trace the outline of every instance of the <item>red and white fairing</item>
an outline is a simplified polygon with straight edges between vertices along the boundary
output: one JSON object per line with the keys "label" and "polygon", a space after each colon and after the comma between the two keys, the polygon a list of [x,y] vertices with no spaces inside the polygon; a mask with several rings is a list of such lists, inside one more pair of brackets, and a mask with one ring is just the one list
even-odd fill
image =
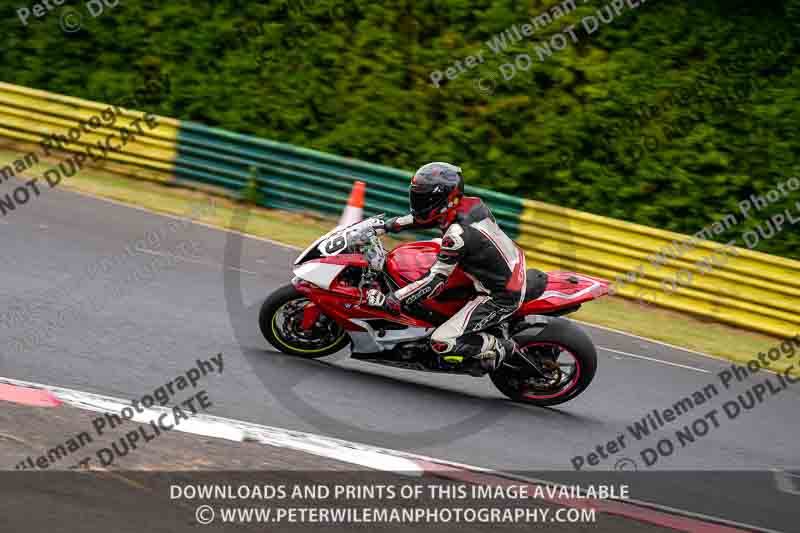
{"label": "red and white fairing", "polygon": [[[354,329],[352,319],[368,319],[381,318],[418,327],[431,328],[436,326],[424,321],[403,315],[397,317],[387,314],[382,310],[367,306],[359,288],[340,281],[339,276],[347,266],[367,268],[367,261],[359,254],[341,254],[308,260],[296,267],[294,272],[298,282],[302,281],[303,289],[314,293],[314,299],[324,313],[342,323],[348,323],[347,329]],[[608,293],[609,284],[606,280],[572,272],[555,271],[548,273],[548,280],[544,291],[536,300],[526,301],[514,315],[519,317],[528,315],[547,314],[570,308]],[[437,258],[441,246],[437,240],[402,244],[386,256],[385,271],[398,287],[403,287],[424,277]],[[453,316],[476,295],[474,281],[460,269],[456,268],[439,297],[421,303],[441,315]],[[316,244],[324,253],[325,241]]]}

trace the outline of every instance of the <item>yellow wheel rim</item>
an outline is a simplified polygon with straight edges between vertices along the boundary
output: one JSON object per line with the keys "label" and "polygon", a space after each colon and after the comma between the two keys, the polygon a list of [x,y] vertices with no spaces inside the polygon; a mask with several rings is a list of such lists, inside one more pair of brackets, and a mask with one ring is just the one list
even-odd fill
{"label": "yellow wheel rim", "polygon": [[319,353],[328,350],[336,345],[346,334],[343,330],[340,336],[336,338],[334,342],[322,348],[310,349],[299,348],[285,343],[278,333],[276,326],[277,318],[281,311],[290,302],[287,302],[277,309],[273,315],[271,322],[271,327],[274,337],[280,344],[289,349],[298,352],[310,354]]}

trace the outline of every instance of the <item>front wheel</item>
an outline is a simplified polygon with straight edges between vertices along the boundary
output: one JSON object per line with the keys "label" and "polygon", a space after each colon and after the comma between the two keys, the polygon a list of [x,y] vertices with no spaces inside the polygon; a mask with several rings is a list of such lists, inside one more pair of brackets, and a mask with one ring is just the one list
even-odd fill
{"label": "front wheel", "polygon": [[[586,389],[594,377],[597,367],[597,355],[596,348],[587,334],[571,321],[561,318],[551,319],[544,328],[530,327],[513,336],[523,354],[504,362],[502,366],[490,375],[491,380],[498,389],[511,399],[519,402],[540,406],[551,406],[566,402],[576,397]],[[534,371],[531,363],[535,364],[542,372]]]}
{"label": "front wheel", "polygon": [[259,326],[266,340],[276,348],[285,354],[309,358],[317,358],[333,354],[346,347],[349,341],[349,336],[336,322],[321,314],[309,330],[302,327],[305,307],[312,303],[291,284],[274,291],[263,303],[259,315]]}

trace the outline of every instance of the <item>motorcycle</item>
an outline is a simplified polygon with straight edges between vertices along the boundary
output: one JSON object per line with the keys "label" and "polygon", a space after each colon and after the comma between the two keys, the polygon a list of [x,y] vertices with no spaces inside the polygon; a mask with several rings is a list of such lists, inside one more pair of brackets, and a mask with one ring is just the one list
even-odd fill
{"label": "motorcycle", "polygon": [[[441,239],[402,244],[387,254],[377,230],[384,223],[381,215],[344,227],[339,227],[318,239],[299,255],[294,264],[294,276],[291,283],[276,290],[263,301],[259,317],[260,328],[267,341],[283,353],[308,358],[320,358],[337,352],[351,344],[351,358],[371,363],[421,371],[469,375],[468,365],[457,355],[440,356],[430,348],[429,338],[435,329],[456,313],[477,294],[474,282],[459,268],[451,275],[444,290],[435,298],[409,306],[398,317],[366,304],[366,292],[373,287],[387,293],[420,279],[434,263],[440,248]],[[597,366],[597,351],[588,335],[573,322],[562,317],[579,309],[583,303],[608,294],[609,281],[582,274],[558,271],[546,273],[530,268],[527,272],[527,289],[523,305],[500,325],[485,330],[499,338],[513,338],[520,348],[519,353],[509,357],[489,375],[495,386],[512,400],[539,406],[556,405],[573,399],[586,389],[594,377]]]}

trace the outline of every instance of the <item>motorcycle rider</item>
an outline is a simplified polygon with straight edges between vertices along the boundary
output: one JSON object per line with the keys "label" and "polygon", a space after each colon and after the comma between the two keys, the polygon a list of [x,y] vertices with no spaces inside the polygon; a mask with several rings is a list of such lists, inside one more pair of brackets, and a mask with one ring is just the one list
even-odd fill
{"label": "motorcycle rider", "polygon": [[413,176],[409,191],[411,214],[386,220],[382,229],[386,232],[427,229],[438,226],[442,232],[441,248],[436,261],[421,279],[387,295],[376,289],[368,290],[368,305],[385,308],[391,314],[400,314],[403,307],[435,297],[443,290],[450,275],[458,266],[473,282],[478,295],[451,318],[435,330],[430,339],[432,349],[442,357],[450,354],[464,357],[473,374],[480,375],[495,370],[517,347],[513,341],[500,339],[483,331],[501,323],[522,305],[526,291],[526,262],[524,253],[501,229],[487,206],[478,198],[464,196],[464,181],[461,168],[445,162],[433,162],[420,167]]}

